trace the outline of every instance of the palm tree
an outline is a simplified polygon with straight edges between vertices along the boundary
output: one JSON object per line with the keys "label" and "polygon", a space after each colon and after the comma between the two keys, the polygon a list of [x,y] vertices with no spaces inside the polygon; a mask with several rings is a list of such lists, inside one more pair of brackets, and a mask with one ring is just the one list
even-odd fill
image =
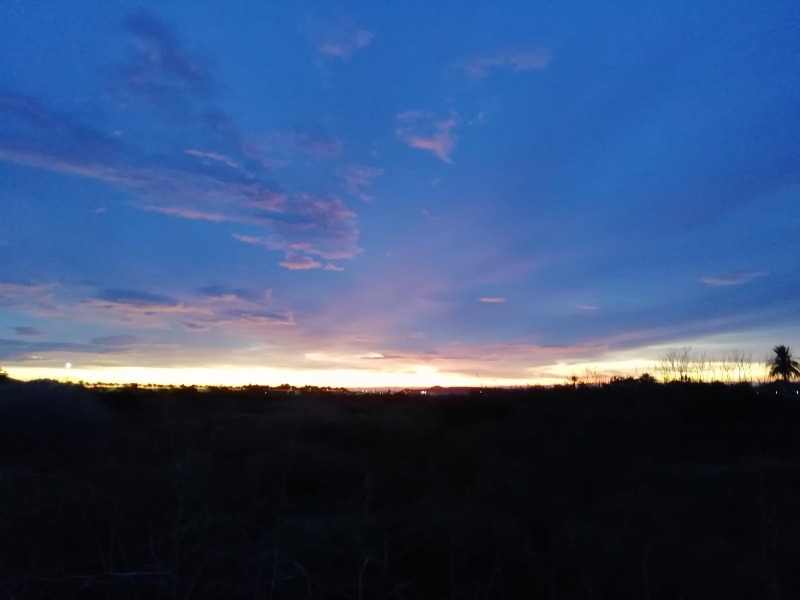
{"label": "palm tree", "polygon": [[800,364],[792,359],[790,348],[784,345],[780,345],[773,348],[775,355],[768,364],[770,368],[770,376],[774,378],[779,377],[785,382],[789,381],[791,378],[796,377],[800,378]]}

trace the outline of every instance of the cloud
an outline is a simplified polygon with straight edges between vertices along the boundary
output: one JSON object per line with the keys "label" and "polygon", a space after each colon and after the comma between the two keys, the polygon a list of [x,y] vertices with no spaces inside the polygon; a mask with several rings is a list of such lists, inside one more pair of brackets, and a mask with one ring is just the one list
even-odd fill
{"label": "cloud", "polygon": [[364,191],[371,186],[374,180],[384,174],[384,170],[379,168],[353,164],[344,167],[339,170],[340,177],[344,180],[347,190],[352,194],[357,196],[365,202],[371,201],[375,198]]}
{"label": "cloud", "polygon": [[61,353],[65,352],[87,354],[120,354],[129,352],[142,342],[134,336],[119,335],[94,338],[89,343],[57,342],[36,342],[24,340],[0,339],[0,358],[7,360],[23,361],[40,359],[42,354],[51,353]]}
{"label": "cloud", "polygon": [[80,305],[91,308],[119,311],[125,313],[130,313],[150,316],[158,314],[176,314],[208,311],[199,307],[188,306],[174,298],[168,296],[126,289],[112,289],[106,290],[95,296],[82,300]]}
{"label": "cloud", "polygon": [[482,297],[477,300],[482,303],[504,303],[506,302],[506,298],[500,297]]}
{"label": "cloud", "polygon": [[271,290],[259,293],[249,290],[220,284],[207,286],[199,289],[198,292],[201,296],[210,300],[226,302],[240,301],[251,302],[259,302],[271,298]]}
{"label": "cloud", "polygon": [[185,153],[202,159],[206,159],[219,162],[233,169],[238,169],[239,165],[229,158],[223,155],[213,152],[202,151],[194,149],[186,149]]}
{"label": "cloud", "polygon": [[524,72],[545,69],[549,67],[552,56],[549,50],[542,48],[521,50],[506,50],[493,54],[474,57],[457,65],[472,78],[479,81],[485,78],[494,70],[505,70],[515,72]]}
{"label": "cloud", "polygon": [[290,219],[281,219],[279,214],[271,217],[265,216],[275,233],[269,236],[252,236],[241,234],[232,234],[235,239],[245,243],[262,245],[272,250],[281,250],[294,256],[305,254],[311,256],[318,256],[328,260],[352,258],[362,250],[358,245],[359,230],[355,226],[356,215],[337,197],[324,198],[309,196],[299,196],[300,204],[292,210]]}
{"label": "cloud", "polygon": [[28,313],[36,312],[49,311],[54,308],[54,293],[57,288],[56,284],[35,284],[12,282],[4,282],[0,281],[0,306],[13,307],[24,311]]}
{"label": "cloud", "polygon": [[49,291],[54,287],[52,284],[32,284],[9,282],[0,282],[0,296],[6,295],[9,296],[36,296]]}
{"label": "cloud", "polygon": [[95,351],[94,347],[86,345],[74,343],[54,342],[35,342],[24,340],[4,339],[0,337],[0,359],[8,360],[21,361],[34,359],[36,354],[40,353],[56,351]]}
{"label": "cloud", "polygon": [[734,272],[715,276],[705,277],[701,279],[701,282],[707,285],[716,286],[732,286],[745,284],[765,275],[765,272]]}
{"label": "cloud", "polygon": [[324,268],[323,270],[326,271],[334,271],[338,272],[346,270],[345,269],[345,268],[334,264],[332,263],[327,263]]}
{"label": "cloud", "polygon": [[350,59],[355,53],[369,45],[374,37],[373,32],[358,27],[351,22],[343,20],[336,22],[329,22],[320,27],[317,36],[317,49],[319,53],[327,57],[344,60]]}
{"label": "cloud", "polygon": [[598,310],[598,307],[594,305],[586,305],[580,304],[582,305],[577,305],[576,308],[583,311],[594,311]]}
{"label": "cloud", "polygon": [[35,336],[42,335],[43,331],[37,328],[28,326],[17,326],[12,328],[18,336]]}
{"label": "cloud", "polygon": [[92,339],[91,344],[99,346],[122,348],[132,346],[141,342],[139,338],[133,335],[111,335],[107,336],[104,336]]}
{"label": "cloud", "polygon": [[[218,87],[208,63],[182,46],[171,31],[152,14],[142,10],[125,21],[125,28],[132,37],[132,57],[116,69],[116,86],[134,94],[104,115],[102,130],[96,123],[100,121],[56,112],[34,100],[9,94],[0,96],[0,159],[62,174],[96,180],[133,194],[137,208],[179,218],[250,225],[280,239],[279,250],[331,258],[351,258],[359,251],[356,215],[338,199],[325,199],[299,192],[289,195],[270,176],[275,163],[252,144],[242,140],[232,119],[209,102]],[[343,153],[344,142],[315,129],[296,129],[292,134],[293,144],[300,152],[321,157],[335,157]],[[138,128],[129,136],[124,125],[134,112]],[[153,103],[167,110],[168,126],[164,126],[165,113],[152,114]],[[122,125],[114,127],[113,118],[122,118]],[[303,172],[292,175],[303,182]],[[318,177],[319,165],[314,165],[314,175]]]}
{"label": "cloud", "polygon": [[264,325],[295,325],[293,313],[289,311],[250,311],[246,310],[230,309],[218,313],[211,323],[216,325],[225,324]]}
{"label": "cloud", "polygon": [[401,140],[413,148],[429,151],[445,162],[450,163],[457,139],[453,131],[458,123],[457,117],[453,115],[446,119],[435,119],[432,115],[418,111],[407,111],[397,115],[395,133],[397,138]]}
{"label": "cloud", "polygon": [[156,212],[170,216],[174,216],[186,219],[200,220],[204,220],[212,222],[224,222],[230,220],[228,216],[218,213],[213,213],[186,208],[163,206],[146,205],[142,207],[144,210]]}
{"label": "cloud", "polygon": [[176,95],[185,90],[198,94],[208,94],[219,86],[210,72],[208,61],[200,56],[189,51],[181,44],[169,27],[149,11],[141,9],[124,20],[123,27],[131,36],[133,55],[128,62],[118,65],[115,70],[119,80],[131,90],[154,102],[162,104],[174,102]]}
{"label": "cloud", "polygon": [[317,269],[322,266],[320,263],[309,257],[305,256],[298,256],[290,253],[286,255],[286,259],[278,264],[290,270],[306,270]]}
{"label": "cloud", "polygon": [[314,127],[298,127],[293,128],[290,134],[290,138],[293,144],[302,152],[308,155],[324,159],[340,157],[344,151],[344,142],[332,136],[320,128]]}
{"label": "cloud", "polygon": [[120,304],[125,304],[142,308],[147,308],[155,306],[165,306],[169,307],[178,306],[179,302],[175,299],[168,296],[126,289],[114,289],[102,292],[98,297],[98,299]]}

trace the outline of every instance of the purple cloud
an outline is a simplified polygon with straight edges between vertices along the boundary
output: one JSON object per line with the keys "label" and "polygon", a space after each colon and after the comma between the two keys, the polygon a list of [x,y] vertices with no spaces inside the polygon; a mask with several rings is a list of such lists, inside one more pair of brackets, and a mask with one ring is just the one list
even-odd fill
{"label": "purple cloud", "polygon": [[452,131],[459,122],[455,115],[445,119],[435,119],[431,114],[418,111],[407,111],[397,115],[395,133],[396,137],[411,147],[431,152],[444,162],[450,163],[452,153],[456,147],[457,138]]}
{"label": "purple cloud", "polygon": [[482,297],[477,300],[482,303],[488,303],[492,304],[499,303],[504,303],[506,302],[506,298],[500,297]]}

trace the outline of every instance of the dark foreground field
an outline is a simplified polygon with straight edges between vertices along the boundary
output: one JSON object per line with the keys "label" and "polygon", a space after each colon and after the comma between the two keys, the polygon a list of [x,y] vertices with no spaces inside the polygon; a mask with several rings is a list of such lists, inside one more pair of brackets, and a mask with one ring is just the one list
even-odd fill
{"label": "dark foreground field", "polygon": [[503,392],[447,399],[392,396],[272,396],[261,391],[94,392],[78,387],[10,383],[0,386],[0,598],[353,598],[746,599],[800,598],[800,407],[765,390],[707,385],[620,385],[599,389],[564,389]]}

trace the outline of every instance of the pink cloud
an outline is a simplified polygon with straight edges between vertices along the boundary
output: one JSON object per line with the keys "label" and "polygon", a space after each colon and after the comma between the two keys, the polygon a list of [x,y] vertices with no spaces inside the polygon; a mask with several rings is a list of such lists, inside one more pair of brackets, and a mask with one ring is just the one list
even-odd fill
{"label": "pink cloud", "polygon": [[450,163],[452,153],[455,148],[457,138],[453,132],[458,122],[455,116],[447,119],[433,120],[429,114],[416,111],[406,111],[396,116],[396,137],[413,148],[429,151],[445,162]]}
{"label": "pink cloud", "polygon": [[598,307],[594,305],[585,305],[581,304],[583,305],[577,305],[576,308],[580,310],[587,311],[594,311],[598,310]]}
{"label": "pink cloud", "polygon": [[307,256],[298,256],[291,254],[287,254],[285,260],[278,264],[290,270],[308,270],[321,268],[322,264]]}
{"label": "pink cloud", "polygon": [[328,271],[335,271],[339,272],[345,270],[344,267],[339,266],[332,263],[327,263],[324,268],[323,270]]}
{"label": "pink cloud", "polygon": [[177,207],[147,205],[142,207],[145,210],[156,212],[163,214],[189,219],[205,220],[213,222],[222,222],[230,220],[227,216],[217,213],[213,213]]}
{"label": "pink cloud", "polygon": [[702,283],[713,286],[728,286],[741,285],[747,283],[765,275],[765,272],[735,272],[716,276],[706,277],[701,279]]}
{"label": "pink cloud", "polygon": [[239,165],[231,159],[219,153],[202,151],[194,149],[186,149],[185,154],[222,163],[227,166],[234,169],[238,169]]}
{"label": "pink cloud", "polygon": [[492,304],[497,303],[504,303],[506,302],[506,298],[500,297],[482,297],[477,300],[482,303],[488,303]]}
{"label": "pink cloud", "polygon": [[488,76],[491,70],[506,70],[514,72],[522,72],[546,69],[550,64],[552,58],[549,49],[537,48],[539,49],[515,50],[507,50],[494,54],[475,57],[459,65],[469,76],[476,80],[481,80]]}

